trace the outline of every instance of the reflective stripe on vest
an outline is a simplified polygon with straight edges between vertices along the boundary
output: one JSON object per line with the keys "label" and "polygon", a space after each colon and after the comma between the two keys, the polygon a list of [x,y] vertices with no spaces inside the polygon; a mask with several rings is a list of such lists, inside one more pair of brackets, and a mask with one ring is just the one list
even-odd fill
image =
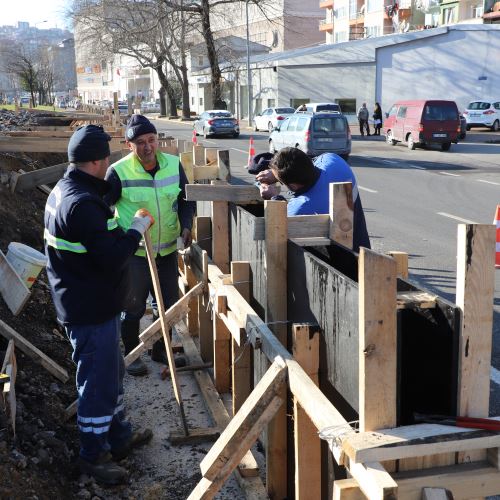
{"label": "reflective stripe on vest", "polygon": [[[47,245],[59,250],[70,251],[76,253],[87,253],[87,250],[83,244],[78,242],[71,242],[64,239],[55,237],[45,227],[44,232],[44,238],[47,243]],[[119,227],[115,219],[107,219],[107,229],[111,231]]]}
{"label": "reflective stripe on vest", "polygon": [[[178,196],[180,192],[179,157],[162,153],[157,153],[157,160],[159,168],[154,177],[147,173],[134,153],[131,153],[112,165],[121,182],[121,196],[115,205],[116,216],[119,226],[126,231],[130,228],[135,212],[141,208],[145,208],[152,214],[156,221],[150,232],[153,247],[155,254],[166,255],[176,250],[176,241],[180,233],[180,226],[177,211]],[[146,256],[143,243],[137,251],[135,255]]]}

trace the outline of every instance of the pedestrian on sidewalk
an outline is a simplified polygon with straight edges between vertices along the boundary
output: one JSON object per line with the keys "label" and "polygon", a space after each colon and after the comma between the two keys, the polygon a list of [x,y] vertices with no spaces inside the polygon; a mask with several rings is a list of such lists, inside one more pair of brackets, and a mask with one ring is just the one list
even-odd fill
{"label": "pedestrian on sidewalk", "polygon": [[374,135],[376,135],[380,136],[380,132],[382,127],[382,111],[379,103],[377,102],[376,101],[373,114],[374,124]]}
{"label": "pedestrian on sidewalk", "polygon": [[365,135],[364,134],[365,128],[366,130],[367,136],[370,136],[369,119],[369,112],[366,105],[365,101],[359,109],[358,108],[357,116],[359,124],[361,137]]}
{"label": "pedestrian on sidewalk", "polygon": [[[178,156],[163,153],[159,151],[157,129],[144,115],[133,115],[127,123],[125,137],[130,153],[110,167],[106,175],[110,188],[106,200],[110,206],[114,206],[118,224],[122,227],[127,227],[137,208],[146,207],[157,221],[151,236],[157,266],[162,296],[167,309],[178,301],[178,281],[177,238],[181,235],[185,249],[191,245],[191,230],[196,204],[185,200],[185,187],[187,179]],[[139,344],[140,321],[145,312],[147,299],[150,294],[154,297],[154,289],[144,246],[142,245],[128,263],[132,286],[122,316],[121,332],[126,355]],[[168,364],[164,342],[162,338],[153,345],[151,355],[153,361]],[[126,368],[130,375],[144,375],[148,370],[142,359],[138,358]],[[186,362],[183,357],[176,357],[176,366],[184,366]]]}
{"label": "pedestrian on sidewalk", "polygon": [[146,210],[137,210],[130,219],[128,228],[122,229],[117,225],[112,212],[102,198],[109,188],[104,178],[109,162],[111,137],[103,131],[102,127],[88,125],[78,129],[71,137],[68,146],[68,157],[70,164],[64,176],[54,188],[48,198],[45,210],[45,252],[48,258],[47,273],[58,319],[64,326],[73,348],[72,360],[77,364],[76,381],[78,396],[77,420],[80,440],[79,468],[82,472],[90,475],[102,484],[120,484],[127,481],[128,471],[112,461],[124,458],[133,448],[150,440],[153,434],[150,429],[132,431],[131,424],[125,419],[123,397],[124,360],[119,346],[120,336],[120,313],[123,308],[124,292],[127,288],[126,262],[138,248],[142,235],[154,221]]}
{"label": "pedestrian on sidewalk", "polygon": [[338,155],[331,153],[322,154],[313,160],[300,149],[288,147],[280,150],[271,161],[270,169],[257,174],[256,180],[260,182],[259,188],[263,199],[285,200],[285,198],[279,195],[280,189],[276,184],[278,180],[290,189],[292,196],[287,205],[287,216],[302,215],[329,214],[329,184],[335,182],[351,182],[353,195],[353,250],[359,252],[359,246],[371,248],[363,210],[355,176],[349,165]]}

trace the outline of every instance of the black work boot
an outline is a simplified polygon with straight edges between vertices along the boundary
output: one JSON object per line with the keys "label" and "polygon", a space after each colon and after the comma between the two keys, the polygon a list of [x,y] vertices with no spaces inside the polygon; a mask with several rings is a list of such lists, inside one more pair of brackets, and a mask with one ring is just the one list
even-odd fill
{"label": "black work boot", "polygon": [[[131,352],[139,343],[139,320],[124,320],[121,324],[121,335],[125,350],[125,356]],[[128,365],[126,369],[129,374],[134,376],[138,376],[147,374],[147,368],[143,361],[139,358]]]}
{"label": "black work boot", "polygon": [[[160,340],[156,341],[153,345],[151,353],[151,360],[168,366],[168,360],[165,346],[163,338]],[[174,358],[175,367],[179,368],[188,365],[184,356],[178,356]]]}
{"label": "black work boot", "polygon": [[151,429],[147,428],[146,429],[133,431],[133,432],[129,440],[124,446],[120,448],[115,450],[111,450],[111,453],[114,460],[119,461],[124,459],[130,454],[132,450],[147,443],[152,439],[153,433]]}
{"label": "black work boot", "polygon": [[95,462],[90,462],[79,456],[78,465],[81,472],[94,478],[99,484],[106,485],[113,485],[124,484],[127,482],[128,474],[127,470],[113,462],[113,458],[110,453],[106,453]]}

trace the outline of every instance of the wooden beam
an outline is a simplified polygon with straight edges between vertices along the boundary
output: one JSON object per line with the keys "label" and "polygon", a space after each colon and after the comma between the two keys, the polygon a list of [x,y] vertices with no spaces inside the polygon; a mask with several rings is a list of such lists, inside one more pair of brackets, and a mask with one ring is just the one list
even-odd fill
{"label": "wooden beam", "polygon": [[205,152],[204,154],[205,149],[203,145],[202,145],[197,144],[193,145],[193,165],[196,166],[201,166],[205,164]]}
{"label": "wooden beam", "polygon": [[[225,273],[229,273],[229,220],[228,203],[225,201],[213,201],[212,206],[212,258],[215,264]],[[203,187],[226,188],[227,186],[212,185],[210,186],[203,186]]]}
{"label": "wooden beam", "polygon": [[396,318],[396,264],[393,259],[361,247],[359,259],[359,427],[361,432],[396,426],[396,387],[397,341]]}
{"label": "wooden beam", "polygon": [[[230,344],[231,336],[224,323],[218,316],[217,314],[214,314],[213,320],[214,334],[214,378],[215,386],[219,393],[228,392],[230,391],[231,382],[230,353]],[[219,303],[218,308],[225,308],[225,297],[218,296],[216,299]]]}
{"label": "wooden beam", "polygon": [[218,477],[227,477],[256,440],[263,428],[270,420],[284,401],[280,398],[279,393],[286,381],[286,366],[284,360],[277,358],[252,392],[250,396],[222,433],[220,437],[201,462],[200,467],[203,476],[212,481]]}
{"label": "wooden beam", "polygon": [[230,165],[230,159],[229,150],[219,150],[217,153],[217,162],[219,173],[219,178],[224,181],[229,182],[231,178]]}
{"label": "wooden beam", "polygon": [[353,240],[353,219],[354,201],[353,196],[352,183],[348,182],[342,183],[331,183],[329,192],[330,194],[330,201],[329,214],[330,222],[329,237],[334,241],[352,250]]}
{"label": "wooden beam", "polygon": [[[188,316],[188,325],[190,333],[194,336],[198,336],[199,332],[198,305],[198,299],[200,295],[195,295],[197,296],[193,296],[188,305],[189,309]],[[195,276],[194,267],[186,266],[186,276],[188,284],[188,288],[192,289],[198,284],[198,280],[196,274]]]}
{"label": "wooden beam", "polygon": [[352,461],[358,463],[373,461],[382,461],[425,456],[442,453],[455,452],[500,446],[500,435],[489,431],[436,424],[419,424],[388,429],[383,429],[376,432],[360,433],[346,437],[342,444],[342,448]]}
{"label": "wooden beam", "polygon": [[[496,230],[493,225],[471,225],[459,224],[457,243],[457,279],[456,302],[462,313],[462,320],[459,347],[458,414],[462,416],[479,417],[487,417],[489,413],[490,380],[493,320],[493,305],[495,286],[495,250]],[[460,463],[486,459],[485,451],[459,455]]]}
{"label": "wooden beam", "polygon": [[66,370],[63,368],[28,341],[7,324],[0,319],[0,335],[1,335],[9,340],[12,339],[16,342],[16,347],[29,357],[40,364],[48,371],[57,378],[64,383],[69,380],[69,376]]}
{"label": "wooden beam", "polygon": [[390,251],[386,253],[396,261],[397,271],[398,276],[404,279],[408,279],[409,274],[408,269],[408,253],[404,252],[396,251]]}
{"label": "wooden beam", "polygon": [[252,203],[257,202],[261,203],[262,201],[258,188],[254,186],[224,185],[215,185],[189,184],[186,187],[186,199],[189,201],[223,201],[237,203]]}
{"label": "wooden beam", "polygon": [[[295,500],[321,500],[321,443],[316,429],[295,396],[293,403],[294,419],[294,446],[295,468]],[[304,370],[311,379],[313,383],[319,386],[318,372],[319,368],[319,345],[320,333],[318,327],[310,324],[294,324],[292,332],[293,338],[293,355],[297,362]]]}
{"label": "wooden beam", "polygon": [[300,237],[302,238],[292,238],[292,241],[299,246],[304,247],[327,246],[331,245],[331,240],[326,237],[312,237],[306,238]]}
{"label": "wooden beam", "polygon": [[[265,320],[278,340],[286,349],[287,343],[287,203],[283,201],[265,201],[265,210],[266,235],[265,242],[265,268],[267,272]],[[268,427],[266,452],[267,482],[268,493],[271,498],[287,498],[287,420],[286,407],[282,406]],[[283,388],[280,397],[286,401],[286,388]]]}
{"label": "wooden beam", "polygon": [[427,292],[417,291],[411,291],[407,292],[397,292],[397,309],[434,309],[436,306],[436,300],[438,296]]}
{"label": "wooden beam", "polygon": [[180,162],[182,165],[187,178],[189,184],[194,184],[194,177],[193,156],[193,152],[182,152],[179,154]]}
{"label": "wooden beam", "polygon": [[[288,227],[287,236],[290,239],[311,239],[321,238],[322,242],[330,241],[329,233],[330,223],[329,215],[321,214],[317,215],[291,216],[287,217],[287,223]],[[255,218],[254,232],[253,239],[256,240],[265,240],[266,227],[264,218]]]}
{"label": "wooden beam", "polygon": [[2,296],[13,315],[17,316],[23,309],[31,294],[31,292],[12,266],[4,254],[0,250],[0,292]]}
{"label": "wooden beam", "polygon": [[352,478],[341,480],[335,480],[333,484],[333,500],[365,500],[366,496],[362,493],[356,480]]}
{"label": "wooden beam", "polygon": [[193,171],[194,181],[207,180],[215,180],[219,178],[218,169],[217,165],[211,165],[209,166],[198,166],[194,167]]}

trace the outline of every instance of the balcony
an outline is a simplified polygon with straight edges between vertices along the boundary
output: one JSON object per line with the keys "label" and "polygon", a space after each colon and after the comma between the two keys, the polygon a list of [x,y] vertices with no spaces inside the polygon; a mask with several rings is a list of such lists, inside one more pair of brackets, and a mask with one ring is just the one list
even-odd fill
{"label": "balcony", "polygon": [[350,12],[349,15],[349,23],[351,26],[356,25],[364,24],[364,12],[359,11],[357,12]]}
{"label": "balcony", "polygon": [[319,30],[322,31],[333,32],[333,22],[334,21],[325,19],[326,20],[320,20],[319,25]]}
{"label": "balcony", "polygon": [[334,3],[334,1],[332,0],[320,0],[319,5],[320,8],[332,8]]}

